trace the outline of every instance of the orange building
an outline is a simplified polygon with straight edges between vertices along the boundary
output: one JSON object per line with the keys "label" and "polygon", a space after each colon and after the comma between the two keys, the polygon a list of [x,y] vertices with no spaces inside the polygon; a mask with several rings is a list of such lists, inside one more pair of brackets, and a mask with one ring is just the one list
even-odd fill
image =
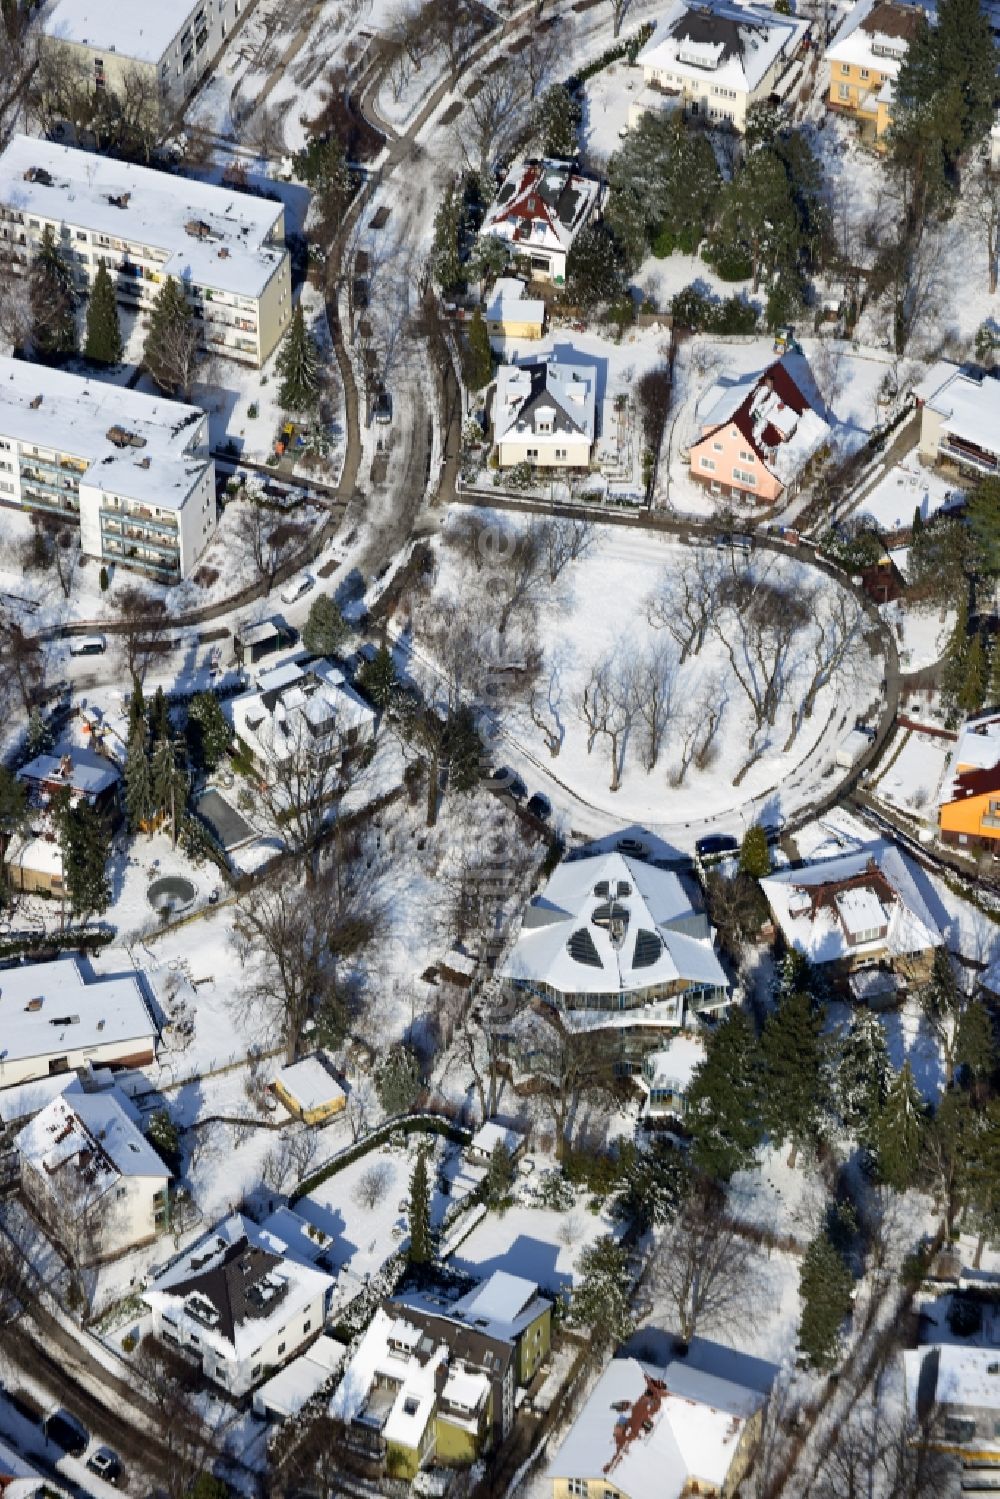
{"label": "orange building", "polygon": [[849,116],[858,122],[863,141],[881,151],[885,150],[887,133],[891,124],[894,86],[909,45],[927,20],[919,5],[901,3],[897,0],[857,0],[826,53],[829,75],[827,104],[830,109]]}
{"label": "orange building", "polygon": [[943,842],[973,849],[1000,849],[1000,716],[993,716],[968,721],[960,734],[951,761],[951,774],[944,784],[939,809],[939,826]]}

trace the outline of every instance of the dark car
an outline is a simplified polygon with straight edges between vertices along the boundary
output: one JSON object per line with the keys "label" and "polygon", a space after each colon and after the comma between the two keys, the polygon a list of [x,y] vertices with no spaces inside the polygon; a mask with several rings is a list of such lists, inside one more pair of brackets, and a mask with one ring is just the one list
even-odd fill
{"label": "dark car", "polygon": [[522,801],[527,794],[527,789],[523,781],[518,774],[509,767],[501,766],[491,770],[487,779],[491,789],[498,793],[507,792],[515,801]]}
{"label": "dark car", "polygon": [[737,839],[731,835],[725,834],[711,834],[698,839],[696,843],[696,852],[700,858],[725,854],[737,851],[739,846]]}
{"label": "dark car", "polygon": [[90,1442],[89,1432],[78,1419],[65,1409],[60,1408],[46,1417],[43,1426],[47,1438],[69,1455],[75,1457],[82,1456]]}
{"label": "dark car", "polygon": [[112,1484],[117,1484],[122,1474],[122,1465],[119,1456],[109,1447],[102,1445],[95,1449],[86,1462],[86,1467],[105,1481]]}
{"label": "dark car", "polygon": [[528,801],[526,811],[540,821],[546,821],[551,816],[551,805],[547,797],[540,793],[534,793]]}
{"label": "dark car", "polygon": [[379,425],[390,425],[392,420],[392,400],[389,392],[383,388],[377,393],[374,404],[374,422]]}

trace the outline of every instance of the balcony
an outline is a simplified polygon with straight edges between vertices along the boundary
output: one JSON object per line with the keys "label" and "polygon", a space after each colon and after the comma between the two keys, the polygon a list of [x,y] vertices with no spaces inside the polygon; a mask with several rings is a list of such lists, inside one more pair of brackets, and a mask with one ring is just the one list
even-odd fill
{"label": "balcony", "polygon": [[103,556],[113,560],[120,559],[126,566],[143,571],[163,581],[170,582],[178,581],[180,574],[180,566],[179,559],[168,565],[141,555],[136,546],[104,540],[102,547]]}
{"label": "balcony", "polygon": [[71,517],[78,520],[79,514],[78,500],[71,500],[61,504],[51,497],[41,493],[36,493],[22,484],[21,502],[24,508],[35,510],[61,517]]}
{"label": "balcony", "polygon": [[138,534],[148,533],[157,534],[176,544],[177,526],[176,516],[155,517],[131,510],[116,510],[102,507],[99,512],[102,529],[112,530],[120,530],[123,526],[131,528]]}
{"label": "balcony", "polygon": [[168,558],[176,558],[178,551],[177,542],[164,538],[158,540],[149,536],[138,528],[124,527],[110,527],[101,525],[102,543],[106,548],[109,544],[124,546],[130,544],[144,551],[151,551]]}
{"label": "balcony", "polygon": [[979,473],[993,475],[1000,471],[1000,457],[946,433],[942,436],[938,450],[939,457],[947,459],[957,464],[961,468],[970,468]]}

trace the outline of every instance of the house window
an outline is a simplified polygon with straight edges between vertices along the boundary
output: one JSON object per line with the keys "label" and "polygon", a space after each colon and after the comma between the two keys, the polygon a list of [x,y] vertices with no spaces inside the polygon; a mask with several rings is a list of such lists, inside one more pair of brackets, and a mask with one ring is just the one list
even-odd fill
{"label": "house window", "polygon": [[286,1348],[285,1342],[283,1342],[278,1345],[277,1354],[280,1355],[284,1353]]}
{"label": "house window", "polygon": [[723,452],[723,444],[718,441],[713,441],[713,451],[718,452]]}
{"label": "house window", "polygon": [[256,1378],[261,1372],[262,1366],[258,1363],[252,1367],[251,1372],[251,1378]]}
{"label": "house window", "polygon": [[851,66],[849,63],[841,63],[841,73],[849,76]]}
{"label": "house window", "polygon": [[561,459],[565,460],[567,456],[567,451],[565,448],[559,449],[558,447],[555,451],[555,457],[557,460]]}
{"label": "house window", "polygon": [[739,455],[742,462],[753,462],[753,455],[747,451],[741,450]]}
{"label": "house window", "polygon": [[838,90],[838,96],[841,101],[849,101],[850,97],[850,89],[848,85],[844,84],[840,84]]}
{"label": "house window", "polygon": [[567,1491],[569,1495],[578,1496],[582,1496],[582,1499],[587,1499],[589,1489],[587,1480],[575,1479],[569,1479],[567,1483]]}
{"label": "house window", "polygon": [[311,1319],[305,1321],[303,1325],[303,1332],[304,1334],[309,1332],[311,1328]]}
{"label": "house window", "polygon": [[859,71],[859,76],[861,80],[868,80],[870,76],[870,70],[862,67]]}
{"label": "house window", "polygon": [[736,482],[751,487],[756,487],[756,477],[751,471],[743,470],[734,467],[733,472],[733,477]]}
{"label": "house window", "polygon": [[127,1197],[128,1193],[127,1187],[119,1186],[116,1190],[116,1200],[121,1200]]}
{"label": "house window", "polygon": [[715,461],[707,457],[703,456],[700,459],[700,468],[710,471],[714,471],[716,467]]}
{"label": "house window", "polygon": [[538,449],[526,449],[526,455],[528,459],[533,459],[538,457]]}

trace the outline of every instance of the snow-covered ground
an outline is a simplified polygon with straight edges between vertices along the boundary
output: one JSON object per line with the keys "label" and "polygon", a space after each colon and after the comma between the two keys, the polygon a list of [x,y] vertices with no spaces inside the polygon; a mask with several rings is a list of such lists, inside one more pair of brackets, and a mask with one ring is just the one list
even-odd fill
{"label": "snow-covered ground", "polygon": [[620,1235],[624,1226],[603,1213],[592,1214],[581,1197],[577,1206],[567,1211],[517,1204],[501,1214],[490,1212],[457,1248],[450,1260],[456,1268],[483,1279],[499,1269],[534,1281],[543,1289],[553,1293],[570,1288],[579,1281],[578,1264],[581,1251],[601,1235]]}
{"label": "snow-covered ground", "polygon": [[929,826],[936,825],[939,791],[952,744],[950,740],[934,735],[924,734],[906,729],[898,729],[883,757],[884,768],[875,783],[874,790],[886,802]]}
{"label": "snow-covered ground", "polygon": [[923,605],[910,605],[903,599],[881,606],[881,613],[896,635],[901,671],[915,672],[936,664],[944,654],[957,617],[955,609]]}
{"label": "snow-covered ground", "polygon": [[852,513],[856,519],[869,521],[884,534],[911,529],[917,510],[925,522],[938,513],[964,504],[964,490],[955,487],[955,480],[922,465],[914,452],[882,477],[873,489],[858,502]]}

